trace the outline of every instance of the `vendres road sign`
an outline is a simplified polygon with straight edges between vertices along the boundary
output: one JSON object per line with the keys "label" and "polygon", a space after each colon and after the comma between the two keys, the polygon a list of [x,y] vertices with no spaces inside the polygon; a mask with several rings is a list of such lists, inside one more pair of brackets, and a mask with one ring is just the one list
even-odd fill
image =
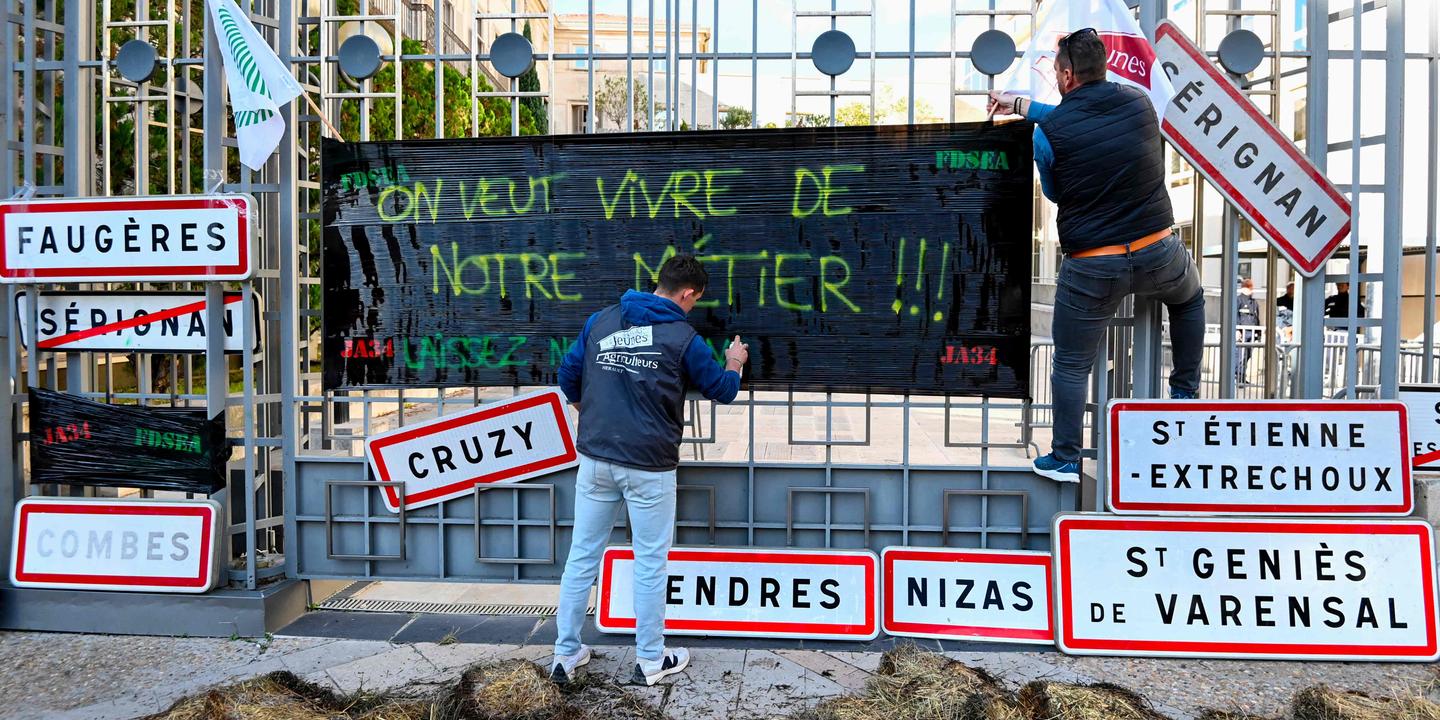
{"label": "vendres road sign", "polygon": [[[672,548],[668,557],[665,631],[670,634],[868,640],[878,636],[878,563],[875,554],[867,551],[762,549]],[[629,547],[610,547],[605,550],[600,571],[596,626],[603,632],[634,633],[636,620],[633,608],[633,550]]]}
{"label": "vendres road sign", "polygon": [[10,581],[19,587],[85,589],[182,593],[204,593],[213,587],[218,575],[219,504],[208,500],[163,501],[151,500],[109,500],[35,497],[17,502]]}
{"label": "vendres road sign", "polygon": [[1162,120],[1162,134],[1288,259],[1305,276],[1314,276],[1350,231],[1351,205],[1319,171],[1171,21],[1162,21],[1156,30],[1155,52],[1177,91]]}
{"label": "vendres road sign", "polygon": [[399,510],[403,492],[405,509],[411,510],[469,494],[477,484],[517,482],[578,465],[573,429],[564,410],[564,400],[558,390],[548,389],[485,405],[470,411],[392,430],[366,440],[366,457],[377,480],[388,484],[382,493],[386,505],[393,513]]}
{"label": "vendres road sign", "polygon": [[1054,522],[1057,625],[1057,644],[1066,653],[1091,655],[1430,661],[1440,656],[1436,633],[1437,614],[1433,530],[1424,520],[1121,517],[1102,515],[1059,515]]}
{"label": "vendres road sign", "polygon": [[1399,387],[1398,399],[1407,405],[1409,420],[1409,438],[1412,445],[1412,467],[1418,470],[1440,470],[1440,385],[1408,385]]}
{"label": "vendres road sign", "polygon": [[[93,292],[42,293],[37,315],[39,330],[38,347],[43,350],[72,351],[202,353],[207,349],[206,304],[204,292],[170,293],[97,291]],[[241,292],[226,292],[223,299],[224,350],[228,353],[242,353]],[[17,293],[16,311],[23,343],[28,341],[30,329],[30,292]],[[246,316],[253,348],[259,352],[260,336],[257,319],[260,315],[259,297],[252,294],[252,306]]]}
{"label": "vendres road sign", "polygon": [[1054,644],[1050,599],[1051,553],[1015,551],[890,547],[882,550],[883,586],[883,629],[888,635],[978,641]]}
{"label": "vendres road sign", "polygon": [[1229,401],[1119,401],[1110,403],[1110,441],[1108,451],[1110,509],[1119,514],[1235,514],[1409,515],[1413,502],[1405,404],[1397,402]]}
{"label": "vendres road sign", "polygon": [[252,274],[250,223],[255,202],[248,194],[224,195],[55,199],[0,202],[0,282],[13,283],[139,281],[154,282],[244,280]]}

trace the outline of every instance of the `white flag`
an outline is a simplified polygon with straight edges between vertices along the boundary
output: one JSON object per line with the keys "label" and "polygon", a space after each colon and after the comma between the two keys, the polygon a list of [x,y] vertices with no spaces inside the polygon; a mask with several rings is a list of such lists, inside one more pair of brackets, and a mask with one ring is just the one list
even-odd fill
{"label": "white flag", "polygon": [[1163,119],[1165,109],[1175,91],[1167,76],[1158,63],[1152,45],[1146,38],[1123,0],[1047,0],[1035,18],[1035,33],[1020,63],[1009,70],[997,84],[1002,90],[1026,96],[1047,104],[1057,104],[1061,98],[1055,79],[1053,67],[1058,40],[1069,33],[1086,28],[1095,28],[1108,52],[1108,80],[1135,87],[1148,95],[1159,117]]}
{"label": "white flag", "polygon": [[233,0],[206,0],[222,55],[241,162],[255,171],[261,169],[282,138],[285,126],[278,108],[303,92],[286,67]]}

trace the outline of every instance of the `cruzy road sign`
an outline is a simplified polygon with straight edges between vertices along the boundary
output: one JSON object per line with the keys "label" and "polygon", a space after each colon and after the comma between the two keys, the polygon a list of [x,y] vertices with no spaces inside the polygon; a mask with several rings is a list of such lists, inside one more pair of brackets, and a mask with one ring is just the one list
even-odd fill
{"label": "cruzy road sign", "polygon": [[1393,401],[1116,401],[1111,402],[1108,458],[1109,506],[1118,514],[1232,514],[1409,515],[1413,504],[1405,404]]}
{"label": "cruzy road sign", "polygon": [[1423,520],[1123,517],[1098,515],[1058,515],[1054,522],[1057,645],[1067,653],[1088,655],[1430,661],[1440,656],[1436,632],[1437,615],[1433,529]]}
{"label": "cruzy road sign", "polygon": [[1400,387],[1398,397],[1407,406],[1409,418],[1409,437],[1412,447],[1412,467],[1418,470],[1440,470],[1440,385],[1406,385]]}
{"label": "cruzy road sign", "polygon": [[883,602],[882,628],[888,635],[961,640],[1053,644],[1052,611],[1050,602],[1051,554],[1043,552],[892,547],[882,550]]}
{"label": "cruzy road sign", "polygon": [[[878,565],[876,555],[870,551],[700,548],[675,547],[669,553],[665,630],[668,634],[866,640],[876,638],[879,632]],[[601,564],[596,625],[602,632],[633,633],[636,625],[633,607],[633,550],[629,547],[607,547]]]}
{"label": "cruzy road sign", "polygon": [[393,512],[399,512],[402,492],[406,510],[432,505],[471,493],[477,484],[517,482],[578,465],[573,429],[565,412],[563,397],[557,389],[546,389],[415,425],[406,426],[366,439],[366,457],[376,479],[386,484],[383,495],[386,506]]}
{"label": "cruzy road sign", "polygon": [[1351,229],[1351,204],[1271,121],[1266,118],[1212,62],[1170,21],[1161,21],[1156,31],[1155,51],[1176,90],[1162,122],[1162,134],[1253,224],[1290,263],[1306,276],[1315,276]]}
{"label": "cruzy road sign", "polygon": [[[206,304],[204,292],[177,293],[116,292],[90,292],[42,293],[38,314],[39,335],[38,346],[41,350],[72,351],[203,353],[207,350]],[[224,296],[223,321],[226,353],[243,352],[243,333],[240,321],[242,293],[228,291]],[[17,293],[17,312],[22,341],[28,343],[30,328],[29,292]],[[259,298],[252,295],[252,306],[246,315],[254,350],[259,351],[260,337],[257,319],[260,315]]]}
{"label": "cruzy road sign", "polygon": [[252,272],[251,221],[255,200],[247,194],[50,199],[0,202],[0,282],[18,283],[219,281],[248,279]]}
{"label": "cruzy road sign", "polygon": [[216,550],[219,534],[220,505],[208,500],[87,499],[36,497],[17,502],[10,581],[19,587],[113,590],[180,593],[204,593],[214,586],[220,568]]}

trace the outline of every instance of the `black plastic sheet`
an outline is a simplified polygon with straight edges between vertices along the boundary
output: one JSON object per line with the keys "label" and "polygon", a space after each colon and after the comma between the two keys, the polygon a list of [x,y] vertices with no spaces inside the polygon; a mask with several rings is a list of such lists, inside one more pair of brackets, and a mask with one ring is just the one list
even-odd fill
{"label": "black plastic sheet", "polygon": [[225,436],[223,415],[210,420],[205,409],[165,408],[105,404],[41,388],[29,389],[31,482],[35,484],[58,484],[136,488],[209,494],[224,488],[224,468],[232,450]]}
{"label": "black plastic sheet", "polygon": [[326,388],[552,384],[561,358],[588,316],[630,289],[652,290],[654,273],[671,252],[693,252],[707,264],[712,286],[689,320],[719,355],[727,338],[739,333],[752,346],[746,386],[757,389],[881,392],[1025,397],[1029,390],[1031,230],[1033,186],[1030,124],[975,124],[596,135],[327,144],[323,147],[324,383]]}

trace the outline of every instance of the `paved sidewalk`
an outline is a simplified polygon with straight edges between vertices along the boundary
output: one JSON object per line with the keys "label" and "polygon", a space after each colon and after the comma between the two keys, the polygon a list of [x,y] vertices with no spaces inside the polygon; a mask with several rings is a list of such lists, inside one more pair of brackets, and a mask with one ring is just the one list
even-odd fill
{"label": "paved sidewalk", "polygon": [[[286,629],[294,634],[258,639],[206,639],[24,633],[0,633],[0,697],[5,697],[4,717],[46,719],[128,718],[159,711],[183,696],[210,687],[282,669],[341,691],[411,688],[419,693],[453,681],[471,664],[515,658],[544,662],[549,658],[554,622],[545,619],[317,612]],[[1405,665],[1074,658],[1041,648],[918,641],[921,645],[995,674],[1013,688],[1034,679],[1086,682],[1107,681],[1130,687],[1150,698],[1161,711],[1179,720],[1208,707],[1278,714],[1296,690],[1319,683],[1377,694],[1413,690],[1429,684],[1437,676],[1431,665]],[[789,715],[830,696],[859,691],[878,664],[881,652],[898,641],[886,638],[869,645],[685,638],[676,642],[692,648],[693,668],[654,688],[628,688],[661,708],[668,716],[690,720],[768,718]],[[590,635],[599,653],[588,669],[625,681],[634,655],[625,637]],[[486,637],[502,637],[506,642],[481,642]]]}

